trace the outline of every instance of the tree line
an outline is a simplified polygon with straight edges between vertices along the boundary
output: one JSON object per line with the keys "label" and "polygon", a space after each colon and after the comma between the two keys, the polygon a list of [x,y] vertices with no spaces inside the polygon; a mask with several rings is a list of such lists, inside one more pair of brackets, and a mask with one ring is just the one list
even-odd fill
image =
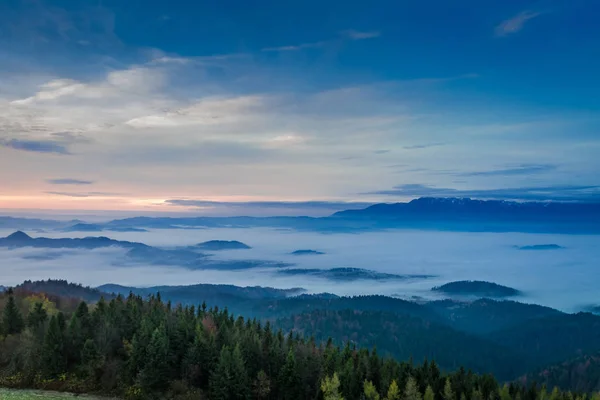
{"label": "tree line", "polygon": [[163,398],[224,400],[229,399],[296,399],[442,400],[600,400],[600,395],[582,395],[538,386],[517,384],[500,385],[492,375],[478,375],[462,368],[450,373],[442,372],[433,360],[418,364],[379,356],[376,349],[358,348],[350,342],[338,347],[332,340],[320,343],[313,338],[304,338],[293,332],[286,333],[267,322],[235,316],[225,308],[173,305],[169,302],[163,302],[159,294],[145,298],[131,294],[127,297],[119,296],[108,301],[103,299],[92,305],[81,301],[73,312],[63,312],[44,296],[22,296],[7,292],[2,299],[2,321],[0,325],[0,386],[21,387],[113,394],[129,399]]}

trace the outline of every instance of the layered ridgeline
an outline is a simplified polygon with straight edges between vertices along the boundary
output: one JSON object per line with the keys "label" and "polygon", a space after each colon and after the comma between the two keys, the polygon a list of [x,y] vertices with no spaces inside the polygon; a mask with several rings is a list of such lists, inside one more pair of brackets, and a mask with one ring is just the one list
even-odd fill
{"label": "layered ridgeline", "polygon": [[233,228],[268,227],[323,231],[344,231],[371,230],[391,228],[407,228],[464,231],[576,233],[600,233],[600,203],[524,202],[489,200],[475,200],[466,198],[418,198],[407,203],[377,204],[361,209],[352,209],[338,212],[328,217],[319,218],[305,217],[140,217],[115,220],[100,224],[87,224],[80,221],[71,221],[70,225],[63,222],[4,217],[0,217],[0,228],[21,229],[53,229],[71,232],[76,231],[92,232],[111,231],[138,231],[150,229],[180,229],[222,227]]}
{"label": "layered ridgeline", "polygon": [[[2,337],[0,341],[0,385],[12,387],[34,387],[82,392],[98,392],[123,396],[129,399],[167,398],[180,399],[205,398],[215,400],[259,398],[264,399],[409,399],[413,400],[504,399],[536,400],[548,397],[563,400],[574,399],[574,394],[554,390],[551,395],[539,387],[518,385],[502,386],[490,375],[476,375],[460,367],[449,373],[441,371],[435,362],[415,363],[398,361],[350,342],[338,348],[331,340],[323,343],[293,331],[287,333],[269,323],[237,317],[225,309],[175,305],[163,302],[160,295],[143,297],[132,294],[126,297],[118,296],[108,301],[102,299],[94,304],[81,302],[72,313],[63,310],[45,296],[17,290],[7,292],[0,297],[0,307],[2,311]],[[386,318],[376,318],[372,331],[387,329]],[[333,314],[335,320],[350,318],[353,311]],[[404,335],[400,329],[392,335]]]}
{"label": "layered ridgeline", "polygon": [[[294,341],[294,357],[306,361],[307,353],[319,355],[315,368],[320,372],[329,355],[319,344],[332,339],[332,343],[343,347],[350,342],[351,365],[347,358],[337,359],[329,370],[348,374],[351,366],[353,380],[362,378],[365,371],[358,355],[376,346],[378,356],[403,361],[411,359],[418,364],[434,359],[441,371],[455,371],[463,367],[481,374],[492,373],[500,382],[518,380],[581,356],[600,353],[600,318],[589,314],[567,314],[545,307],[485,299],[470,302],[438,301],[422,304],[381,296],[339,297],[329,294],[304,296],[301,291],[253,287],[245,288],[228,285],[202,285],[144,288],[105,285],[96,289],[70,284],[64,281],[25,282],[14,289],[14,304],[23,323],[5,322],[20,319],[6,316],[9,294],[5,292],[0,299],[0,308],[4,310],[3,333],[22,333],[8,336],[3,343],[10,348],[0,347],[0,354],[7,354],[0,366],[5,384],[31,386],[39,386],[40,382],[29,376],[28,381],[10,381],[30,360],[14,361],[26,353],[18,349],[34,347],[31,328],[25,328],[37,313],[45,321],[37,337],[36,354],[44,350],[50,330],[50,317],[62,310],[65,320],[61,335],[65,353],[72,340],[69,332],[79,299],[89,299],[90,320],[99,319],[98,308],[111,317],[107,326],[95,327],[90,334],[94,343],[93,354],[106,351],[95,365],[94,380],[81,372],[79,349],[59,360],[70,386],[53,381],[57,388],[75,390],[83,384],[86,390],[113,391],[142,390],[143,365],[134,371],[128,369],[134,353],[131,346],[139,340],[140,346],[148,347],[155,331],[164,324],[168,338],[169,354],[177,354],[166,368],[181,371],[168,373],[169,380],[185,381],[183,387],[198,387],[210,393],[210,378],[215,372],[207,367],[185,365],[191,345],[197,340],[195,329],[211,333],[202,341],[217,346],[211,352],[212,368],[218,365],[216,357],[227,343],[231,353],[237,343],[228,341],[243,335],[240,350],[245,366],[256,362],[256,357],[275,357],[277,361],[261,361],[258,367],[246,372],[249,381],[257,382],[259,369],[264,369],[273,390],[273,398],[278,398],[279,373],[290,348],[271,354],[256,331],[258,322],[236,322],[238,314],[259,320],[263,330],[268,320],[273,337],[292,334],[315,339],[315,344]],[[380,360],[381,366],[387,365],[399,382],[405,382],[406,365],[395,367]],[[575,389],[594,388],[593,375],[580,374]],[[218,306],[219,311],[228,306],[228,313],[203,311],[198,315],[203,299]],[[110,376],[124,376],[129,373],[125,387],[115,381],[104,387]],[[188,315],[189,325],[185,334],[178,332],[181,315]],[[324,373],[318,372],[310,390],[317,390]],[[185,351],[173,343],[182,337],[188,337]],[[389,379],[375,386],[384,394],[390,384]],[[185,376],[186,368],[191,368],[204,378]],[[165,304],[159,305],[157,298],[148,302],[157,291]],[[43,365],[35,364],[35,370],[45,378]],[[242,327],[252,326],[254,330],[241,332]],[[171,386],[170,382],[160,387],[161,392]],[[147,311],[152,322],[144,322]],[[195,306],[193,322],[191,315],[191,306]],[[228,327],[221,330],[218,321]],[[174,306],[181,301],[185,307]],[[78,339],[80,347],[86,342]],[[355,398],[345,392],[346,398]],[[336,354],[345,353],[340,348]]]}
{"label": "layered ridgeline", "polygon": [[271,267],[275,268],[290,266],[285,263],[262,260],[219,260],[212,258],[211,254],[204,251],[212,251],[236,249],[246,249],[251,248],[240,242],[215,240],[194,245],[174,248],[166,248],[151,246],[139,242],[123,241],[113,239],[103,236],[93,236],[81,238],[61,238],[33,237],[22,231],[16,231],[8,236],[0,239],[0,248],[25,248],[44,249],[39,254],[27,255],[29,259],[40,260],[60,258],[68,250],[82,250],[105,249],[109,248],[122,250],[121,257],[114,262],[125,265],[135,263],[147,265],[171,265],[194,269],[240,270],[258,267]]}

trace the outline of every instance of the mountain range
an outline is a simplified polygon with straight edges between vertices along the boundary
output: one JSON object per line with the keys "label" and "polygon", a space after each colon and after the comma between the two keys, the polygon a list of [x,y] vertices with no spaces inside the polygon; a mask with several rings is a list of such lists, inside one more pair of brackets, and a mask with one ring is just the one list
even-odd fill
{"label": "mountain range", "polygon": [[68,231],[142,231],[148,229],[193,229],[211,227],[231,227],[235,228],[262,227],[269,227],[331,232],[358,231],[397,228],[473,231],[563,233],[600,234],[600,203],[556,202],[522,202],[491,200],[478,200],[466,198],[432,198],[422,197],[406,203],[376,204],[363,209],[356,209],[337,212],[330,216],[317,218],[304,216],[292,217],[252,217],[246,216],[224,217],[137,217],[113,220],[105,223],[87,224],[81,221],[74,221],[68,226],[63,222],[4,217],[0,217],[0,227],[8,227],[12,229],[31,229],[32,227]]}

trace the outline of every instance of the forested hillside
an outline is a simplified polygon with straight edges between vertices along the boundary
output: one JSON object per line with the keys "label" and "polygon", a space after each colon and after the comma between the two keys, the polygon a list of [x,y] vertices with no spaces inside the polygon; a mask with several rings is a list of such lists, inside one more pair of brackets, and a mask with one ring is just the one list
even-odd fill
{"label": "forested hillside", "polygon": [[[383,399],[467,400],[500,399],[540,400],[549,397],[554,400],[573,400],[568,392],[547,394],[529,378],[526,385],[516,384],[505,387],[498,384],[523,374],[522,368],[531,364],[530,354],[537,355],[543,351],[565,354],[572,349],[559,349],[564,331],[549,332],[555,350],[544,339],[538,346],[535,337],[527,339],[532,352],[525,352],[516,341],[520,336],[506,329],[506,343],[513,343],[513,349],[476,335],[454,329],[431,309],[400,300],[389,302],[387,311],[375,311],[375,306],[385,306],[385,297],[327,299],[323,297],[293,298],[272,302],[280,307],[288,300],[300,309],[302,300],[312,307],[328,303],[329,309],[317,309],[272,321],[239,317],[225,309],[203,305],[176,305],[163,301],[160,295],[144,297],[132,294],[88,303],[51,294],[28,291],[22,288],[0,294],[0,308],[2,315],[0,342],[0,386],[28,387],[119,395],[128,399],[167,398],[194,399],[340,399]],[[582,375],[573,389],[583,392],[596,390]],[[594,333],[583,336],[571,324],[568,339],[594,339]],[[567,316],[575,323],[581,319],[587,321],[586,329],[595,330],[594,320],[584,315]],[[539,325],[544,317],[525,325],[523,336]],[[335,309],[341,304],[366,308],[362,310]],[[497,376],[470,373],[468,369],[484,372],[493,371]],[[563,378],[548,381],[570,388]],[[392,312],[391,304],[397,305],[399,312]],[[39,289],[44,284],[28,284]],[[558,313],[551,318],[558,318],[566,314]],[[48,287],[55,290],[58,281]],[[74,284],[76,293],[82,289]]]}

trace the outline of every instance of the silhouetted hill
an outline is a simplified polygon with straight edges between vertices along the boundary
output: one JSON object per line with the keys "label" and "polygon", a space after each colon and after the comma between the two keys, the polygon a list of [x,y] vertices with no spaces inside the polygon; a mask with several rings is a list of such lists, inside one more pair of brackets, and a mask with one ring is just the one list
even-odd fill
{"label": "silhouetted hill", "polygon": [[432,288],[432,291],[440,292],[449,295],[473,296],[484,297],[498,298],[516,296],[521,293],[516,289],[500,285],[495,283],[483,281],[456,281]]}
{"label": "silhouetted hill", "polygon": [[310,269],[295,268],[291,269],[280,269],[276,273],[284,275],[313,276],[338,281],[371,280],[396,280],[419,279],[425,279],[433,277],[432,275],[403,275],[384,273],[358,268],[343,268],[321,269]]}
{"label": "silhouetted hill", "polygon": [[211,250],[213,251],[222,250],[247,249],[251,249],[251,247],[241,242],[233,240],[232,241],[220,240],[213,240],[200,243],[193,246],[201,250]]}
{"label": "silhouetted hill", "polygon": [[254,301],[270,299],[283,299],[289,296],[297,295],[303,293],[305,290],[301,288],[287,289],[277,289],[266,287],[242,287],[231,285],[198,284],[194,285],[178,286],[159,286],[144,288],[129,287],[113,284],[108,284],[97,287],[99,291],[127,295],[131,292],[137,295],[146,296],[160,293],[162,298],[171,302],[192,305],[198,305],[204,302],[222,307],[229,307],[232,311],[245,309],[248,303]]}
{"label": "silhouetted hill", "polygon": [[291,252],[290,254],[299,256],[302,255],[321,255],[326,254],[323,252],[314,250],[306,249],[301,249]]}
{"label": "silhouetted hill", "polygon": [[15,293],[22,292],[44,293],[45,294],[81,300],[88,302],[95,302],[102,298],[109,299],[113,297],[111,294],[92,288],[83,286],[79,284],[70,283],[65,280],[48,280],[44,281],[25,281],[14,288]]}
{"label": "silhouetted hill", "polygon": [[465,198],[428,198],[424,197],[406,203],[384,204],[377,204],[361,210],[348,210],[335,213],[332,218],[348,219],[381,226],[398,227],[409,226],[447,229],[493,231],[558,232],[600,232],[600,203],[525,202],[490,200],[476,200]]}
{"label": "silhouetted hill", "polygon": [[[115,240],[104,236],[80,238],[49,238],[39,237],[34,239],[20,230],[4,238],[0,238],[0,247],[17,248],[30,247],[52,249],[92,249],[112,247],[118,247],[126,250],[125,257],[130,261],[136,263],[143,263],[153,265],[167,265],[180,266],[193,269],[239,270],[260,267],[271,267],[275,268],[291,266],[290,264],[258,260],[214,260],[202,253],[195,246],[173,249],[166,249],[149,246],[143,243]],[[59,254],[45,255],[36,254],[27,258],[40,260],[59,257]]]}
{"label": "silhouetted hill", "polygon": [[48,248],[71,248],[94,249],[114,246],[128,249],[141,248],[145,248],[150,247],[142,243],[114,240],[104,236],[97,237],[75,238],[47,238],[43,237],[33,238],[22,231],[18,231],[4,238],[0,238],[0,247],[25,247]]}
{"label": "silhouetted hill", "polygon": [[556,244],[540,244],[536,245],[516,246],[519,250],[530,250],[534,251],[553,250],[563,249],[564,247],[561,246]]}

